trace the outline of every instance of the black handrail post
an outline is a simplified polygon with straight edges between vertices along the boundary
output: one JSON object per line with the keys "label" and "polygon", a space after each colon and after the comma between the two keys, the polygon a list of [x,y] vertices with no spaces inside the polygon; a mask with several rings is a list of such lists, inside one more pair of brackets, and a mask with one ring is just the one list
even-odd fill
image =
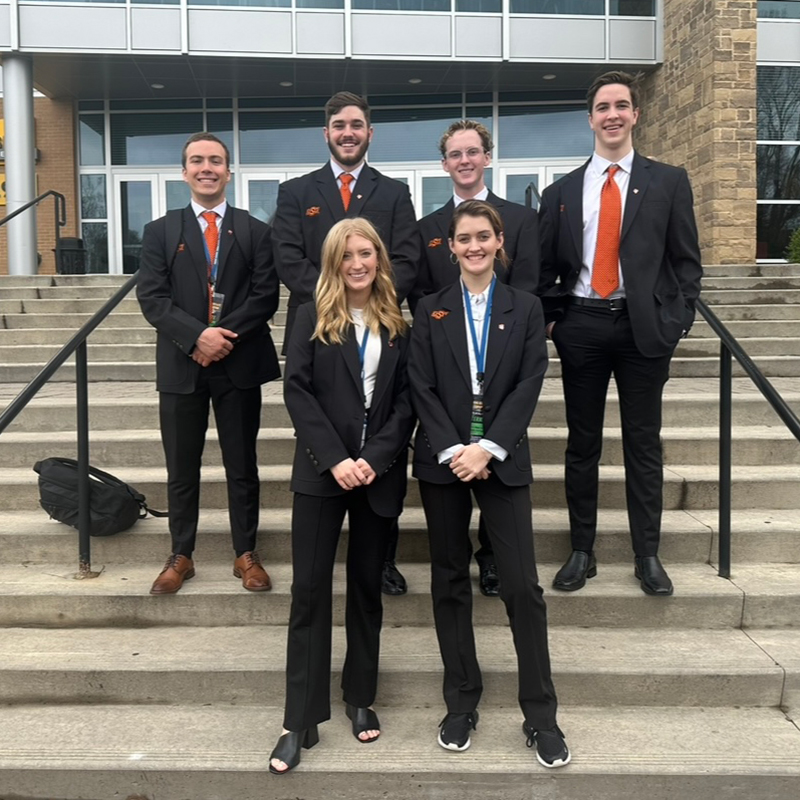
{"label": "black handrail post", "polygon": [[88,407],[88,372],[87,343],[85,339],[79,345],[75,352],[76,384],[78,485],[79,570],[75,577],[81,579],[96,577],[99,573],[91,571],[91,552],[90,529],[91,522],[90,499]]}
{"label": "black handrail post", "polygon": [[724,342],[721,342],[720,355],[720,423],[719,446],[719,554],[718,575],[723,578],[730,578],[731,560],[731,473],[732,451],[732,357],[731,352]]}

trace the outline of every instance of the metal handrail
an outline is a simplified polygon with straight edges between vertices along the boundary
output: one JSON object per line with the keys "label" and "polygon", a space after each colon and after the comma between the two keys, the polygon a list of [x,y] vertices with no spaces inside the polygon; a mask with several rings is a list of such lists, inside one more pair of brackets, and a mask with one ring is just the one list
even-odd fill
{"label": "metal handrail", "polygon": [[0,416],[0,435],[72,354],[76,355],[76,386],[79,525],[79,571],[76,577],[83,578],[92,577],[91,565],[90,517],[89,448],[88,425],[88,379],[87,338],[135,286],[139,279],[136,272],[72,337],[6,408]]}
{"label": "metal handrail", "polygon": [[0,227],[4,225],[14,218],[30,208],[38,204],[48,197],[54,197],[55,205],[55,232],[56,254],[59,250],[60,238],[60,229],[66,225],[66,199],[64,195],[54,190],[48,190],[19,208],[8,214],[0,220]]}
{"label": "metal handrail", "polygon": [[720,339],[720,422],[719,451],[719,562],[718,573],[720,577],[729,578],[731,562],[731,475],[732,425],[732,356],[735,358],[793,435],[800,441],[800,420],[732,334],[702,299],[697,299],[697,309]]}

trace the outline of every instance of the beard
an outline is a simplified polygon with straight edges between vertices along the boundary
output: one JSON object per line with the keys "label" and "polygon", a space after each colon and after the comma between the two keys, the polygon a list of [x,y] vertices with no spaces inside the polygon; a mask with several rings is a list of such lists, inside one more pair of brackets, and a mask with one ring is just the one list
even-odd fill
{"label": "beard", "polygon": [[369,146],[369,139],[365,139],[361,146],[351,154],[346,154],[341,151],[338,145],[329,139],[328,144],[329,149],[333,157],[341,166],[346,167],[356,166],[364,160]]}

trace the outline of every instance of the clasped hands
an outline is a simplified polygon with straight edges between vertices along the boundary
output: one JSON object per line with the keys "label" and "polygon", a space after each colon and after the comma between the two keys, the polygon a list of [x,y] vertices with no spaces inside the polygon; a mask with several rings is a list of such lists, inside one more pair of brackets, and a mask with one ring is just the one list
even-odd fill
{"label": "clasped hands", "polygon": [[355,460],[348,458],[331,467],[331,473],[341,487],[346,490],[350,490],[362,486],[366,486],[372,483],[377,476],[375,472],[369,464],[362,458]]}
{"label": "clasped hands", "polygon": [[225,328],[208,326],[200,335],[191,354],[191,358],[203,367],[207,367],[213,362],[222,360],[233,350],[234,342],[238,337],[237,333]]}
{"label": "clasped hands", "polygon": [[484,480],[489,477],[488,463],[493,458],[491,454],[476,442],[466,446],[453,457],[449,465],[451,470],[461,481],[468,482],[474,479]]}

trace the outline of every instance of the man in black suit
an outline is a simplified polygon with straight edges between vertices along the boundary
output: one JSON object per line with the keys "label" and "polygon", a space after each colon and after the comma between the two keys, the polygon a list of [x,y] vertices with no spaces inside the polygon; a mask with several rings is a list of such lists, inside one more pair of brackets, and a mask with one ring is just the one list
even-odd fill
{"label": "man in black suit", "polygon": [[191,190],[191,204],[184,209],[172,212],[145,226],[137,294],[144,316],[157,330],[157,382],[161,433],[168,473],[169,524],[173,551],[151,589],[151,594],[172,594],[194,575],[193,555],[198,521],[201,460],[208,423],[209,401],[213,404],[227,481],[230,522],[235,556],[233,571],[249,591],[268,591],[272,584],[255,551],[259,511],[259,484],[256,449],[261,409],[261,384],[281,376],[268,324],[278,305],[279,287],[273,264],[270,227],[226,203],[225,194],[230,177],[228,149],[222,141],[207,132],[190,136],[182,153],[183,175]]}
{"label": "man in black suit", "polygon": [[660,439],[662,395],[673,351],[693,322],[702,273],[691,187],[685,170],[646,159],[633,150],[632,133],[639,116],[637,78],[623,72],[609,72],[597,78],[588,91],[589,123],[595,138],[595,152],[589,162],[544,190],[541,206],[542,268],[539,290],[545,309],[548,336],[552,338],[560,355],[569,432],[565,461],[565,478],[573,553],[554,578],[554,588],[569,591],[580,589],[597,571],[593,549],[596,532],[598,483],[605,401],[610,377],[613,373],[619,394],[629,525],[635,557],[635,575],[645,593],[661,597],[673,594],[672,584],[658,557],[662,508],[663,460]]}
{"label": "man in black suit", "polygon": [[[280,185],[273,227],[276,264],[280,279],[290,290],[283,351],[285,355],[298,306],[314,299],[314,292],[319,275],[322,244],[331,226],[347,217],[365,217],[373,223],[387,248],[393,268],[398,301],[402,302],[412,289],[416,281],[420,252],[417,222],[408,187],[401,182],[383,175],[365,162],[373,131],[370,122],[370,108],[365,99],[351,92],[338,92],[326,103],[324,136],[331,154],[331,160],[318,170]],[[384,571],[383,589],[386,594],[403,594],[406,590],[406,581],[395,566],[396,535],[389,550]]]}
{"label": "man in black suit", "polygon": [[[442,289],[459,280],[459,266],[452,262],[447,244],[450,224],[455,207],[465,200],[484,200],[496,208],[502,219],[504,228],[504,249],[510,261],[507,269],[497,262],[495,270],[499,280],[523,291],[535,293],[538,284],[540,255],[538,221],[534,211],[523,206],[500,198],[486,187],[484,176],[485,169],[490,166],[493,143],[490,132],[482,123],[471,120],[459,120],[450,125],[439,141],[443,169],[452,177],[453,197],[442,207],[423,218],[419,223],[422,240],[422,255],[418,280],[409,298],[409,304],[413,311],[422,296]],[[481,592],[487,596],[499,596],[499,579],[490,541],[482,517],[479,522],[478,537],[480,546],[474,556],[479,566],[479,584]]]}

